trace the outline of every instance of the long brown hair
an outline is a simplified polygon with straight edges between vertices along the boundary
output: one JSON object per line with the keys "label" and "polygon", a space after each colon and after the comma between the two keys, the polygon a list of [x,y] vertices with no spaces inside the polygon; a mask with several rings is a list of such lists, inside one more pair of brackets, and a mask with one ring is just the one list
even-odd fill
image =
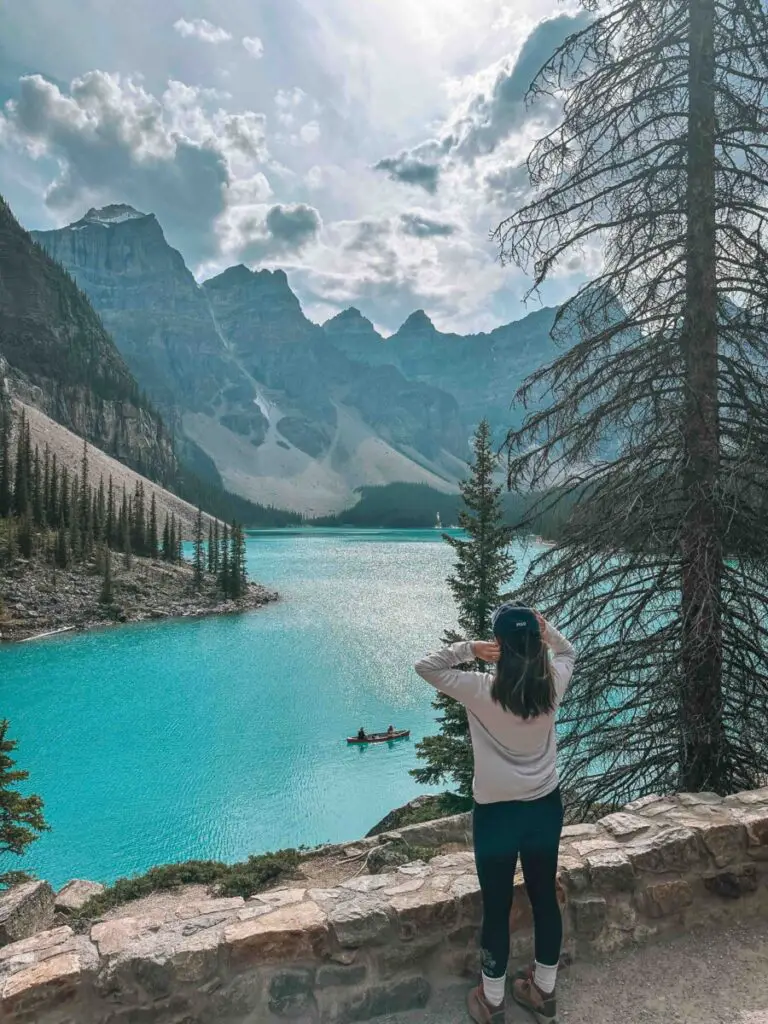
{"label": "long brown hair", "polygon": [[524,629],[509,637],[497,638],[501,652],[491,690],[492,699],[505,710],[526,720],[553,711],[555,706],[555,693],[553,676],[547,648],[539,632],[528,629]]}

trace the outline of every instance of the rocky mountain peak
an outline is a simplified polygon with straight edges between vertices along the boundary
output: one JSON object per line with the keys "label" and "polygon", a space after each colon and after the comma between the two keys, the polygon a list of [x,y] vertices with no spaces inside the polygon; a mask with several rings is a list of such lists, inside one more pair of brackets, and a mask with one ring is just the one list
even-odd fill
{"label": "rocky mountain peak", "polygon": [[366,317],[355,307],[349,307],[328,320],[323,324],[324,328],[348,331],[375,330],[371,321]]}
{"label": "rocky mountain peak", "polygon": [[431,320],[423,309],[419,309],[408,316],[399,329],[397,333],[406,332],[435,332],[435,328]]}
{"label": "rocky mountain peak", "polygon": [[99,209],[93,208],[89,209],[82,219],[75,223],[79,225],[90,224],[99,224],[108,226],[132,220],[142,219],[148,216],[152,216],[139,211],[127,204],[111,204]]}

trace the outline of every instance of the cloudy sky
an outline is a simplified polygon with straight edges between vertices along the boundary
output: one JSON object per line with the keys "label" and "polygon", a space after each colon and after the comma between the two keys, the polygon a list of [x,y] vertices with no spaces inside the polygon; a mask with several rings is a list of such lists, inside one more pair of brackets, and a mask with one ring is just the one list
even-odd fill
{"label": "cloudy sky", "polygon": [[[200,281],[234,263],[285,268],[309,316],[320,321],[353,304],[385,331],[394,331],[411,311],[422,307],[443,330],[486,330],[525,314],[526,276],[500,264],[488,232],[520,202],[527,184],[519,168],[532,143],[554,116],[550,109],[526,109],[522,101],[528,82],[546,57],[583,16],[575,6],[544,0],[104,0],[25,0],[3,6],[0,58],[0,190],[27,228],[57,227],[79,218],[89,207],[122,201],[155,215]],[[581,279],[575,266],[550,284],[543,301],[554,302],[573,292]]]}

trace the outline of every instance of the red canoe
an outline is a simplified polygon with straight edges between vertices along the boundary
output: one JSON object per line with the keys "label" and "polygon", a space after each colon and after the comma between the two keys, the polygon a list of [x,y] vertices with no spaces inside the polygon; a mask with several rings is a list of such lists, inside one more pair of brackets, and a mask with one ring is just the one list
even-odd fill
{"label": "red canoe", "polygon": [[410,730],[399,730],[392,733],[379,733],[367,734],[365,739],[360,739],[358,736],[346,738],[349,744],[359,744],[378,743],[410,737]]}

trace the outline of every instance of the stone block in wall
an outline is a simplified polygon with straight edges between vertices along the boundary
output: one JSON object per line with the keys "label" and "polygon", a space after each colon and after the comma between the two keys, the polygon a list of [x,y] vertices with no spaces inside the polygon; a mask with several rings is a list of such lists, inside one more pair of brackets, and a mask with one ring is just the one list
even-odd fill
{"label": "stone block in wall", "polygon": [[446,944],[446,935],[438,931],[401,941],[395,941],[372,952],[372,957],[377,973],[381,979],[388,980],[406,971],[420,971],[427,975],[430,963],[436,951]]}
{"label": "stone block in wall", "polygon": [[741,806],[754,806],[765,805],[768,809],[768,786],[756,789],[745,791],[725,797],[723,802],[727,805],[738,807]]}
{"label": "stone block in wall", "polygon": [[643,817],[645,817],[653,819],[670,811],[677,805],[674,798],[664,797],[656,795],[648,795],[628,804],[624,806],[624,811],[633,814],[641,813]]}
{"label": "stone block in wall", "polygon": [[676,800],[680,805],[685,806],[718,805],[722,805],[723,798],[714,793],[705,792],[699,793],[680,793],[676,795]]}
{"label": "stone block in wall", "polygon": [[696,833],[690,829],[682,827],[668,826],[652,837],[646,838],[641,837],[625,846],[624,850],[638,873],[685,872],[703,859],[703,853]]}
{"label": "stone block in wall", "polygon": [[365,981],[367,970],[365,964],[353,963],[347,966],[339,964],[327,964],[319,968],[316,977],[316,987],[320,990],[328,988],[345,987],[353,987],[361,984]]}
{"label": "stone block in wall", "polygon": [[2,951],[4,960],[0,964],[0,1020],[19,1020],[36,1021],[45,1014],[46,1020],[59,1007],[68,1006],[68,1019],[75,1021],[82,1019],[74,1005],[84,985],[94,976],[98,966],[98,956],[95,948],[86,936],[74,935],[70,928],[58,928],[32,936],[6,947]]}
{"label": "stone block in wall", "polygon": [[54,912],[55,894],[49,884],[43,881],[31,881],[13,887],[0,894],[0,947],[28,937],[37,932],[50,929],[54,922]]}
{"label": "stone block in wall", "polygon": [[305,968],[292,968],[282,970],[273,975],[270,981],[268,991],[268,1004],[270,1011],[278,1017],[292,1019],[311,1013],[316,1007],[314,992],[315,980],[315,973],[313,969]]}
{"label": "stone block in wall", "polygon": [[608,908],[606,899],[600,896],[592,895],[586,895],[572,898],[569,903],[573,925],[573,929],[576,936],[591,941],[597,938],[603,929],[606,921]]}
{"label": "stone block in wall", "polygon": [[393,925],[389,915],[387,905],[378,898],[361,895],[332,906],[328,913],[328,921],[331,932],[337,943],[343,949],[356,949],[364,946],[379,945],[389,940],[393,934]]}
{"label": "stone block in wall", "polygon": [[341,1006],[334,1012],[323,1016],[323,1020],[332,1021],[336,1024],[354,1024],[389,1014],[401,1013],[425,1008],[431,995],[431,986],[425,978],[419,976],[399,979],[388,983],[373,986],[363,993]]}
{"label": "stone block in wall", "polygon": [[92,898],[99,895],[105,890],[102,884],[80,879],[75,879],[66,884],[55,896],[55,911],[65,915],[69,915],[79,910]]}
{"label": "stone block in wall", "polygon": [[584,891],[588,887],[589,881],[587,868],[584,860],[569,853],[559,855],[559,877],[567,893],[571,893]]}
{"label": "stone block in wall", "polygon": [[748,852],[749,856],[757,860],[768,860],[768,809],[756,808],[738,811],[739,820],[744,824],[747,832]]}
{"label": "stone block in wall", "polygon": [[456,899],[462,921],[474,924],[479,924],[482,916],[482,895],[480,885],[476,873],[472,872],[452,878],[449,889],[450,895]]}
{"label": "stone block in wall", "polygon": [[704,878],[705,887],[711,892],[724,898],[737,899],[744,895],[758,891],[757,871],[755,865],[749,864],[730,871],[725,871],[710,875]]}
{"label": "stone block in wall", "polygon": [[223,939],[225,946],[229,948],[234,964],[313,959],[323,955],[328,949],[328,921],[325,913],[314,902],[309,901],[282,908],[258,917],[234,922],[225,928]]}
{"label": "stone block in wall", "polygon": [[586,856],[585,861],[589,873],[589,877],[592,887],[600,891],[632,891],[636,883],[636,877],[634,867],[625,853],[620,850],[609,849],[596,851]]}
{"label": "stone block in wall", "polygon": [[624,812],[617,812],[601,818],[599,823],[609,834],[615,838],[624,840],[649,831],[652,823],[636,815]]}
{"label": "stone block in wall", "polygon": [[743,858],[747,845],[747,834],[745,826],[739,823],[728,821],[713,821],[698,827],[705,846],[718,867],[725,867]]}
{"label": "stone block in wall", "polygon": [[407,941],[424,934],[435,933],[444,934],[457,926],[459,917],[459,909],[457,901],[450,892],[428,889],[417,892],[395,896],[390,899],[390,906],[396,915],[401,939]]}
{"label": "stone block in wall", "polygon": [[595,838],[600,835],[600,829],[596,824],[588,823],[577,823],[579,824],[568,825],[563,827],[561,835],[562,841],[566,843],[574,839]]}
{"label": "stone block in wall", "polygon": [[638,895],[638,903],[642,911],[650,917],[655,919],[678,913],[693,903],[693,892],[689,883],[682,879],[678,879],[650,884],[643,892]]}

